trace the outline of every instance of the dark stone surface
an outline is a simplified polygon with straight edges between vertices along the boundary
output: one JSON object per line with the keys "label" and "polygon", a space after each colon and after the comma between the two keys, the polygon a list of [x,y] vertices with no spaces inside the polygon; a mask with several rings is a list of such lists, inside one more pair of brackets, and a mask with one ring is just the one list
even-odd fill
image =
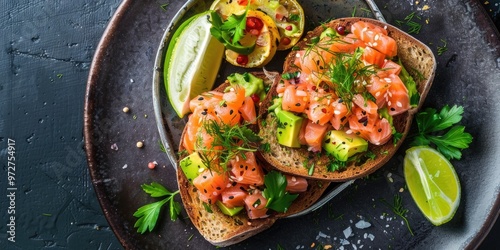
{"label": "dark stone surface", "polygon": [[[120,3],[120,0],[98,1],[82,0],[66,1],[18,0],[20,1],[1,1],[0,28],[0,62],[1,66],[0,95],[0,157],[2,169],[0,176],[0,249],[118,249],[122,248],[109,226],[99,204],[92,186],[83,148],[83,101],[89,68],[99,40],[111,17]],[[8,241],[9,208],[10,203],[8,195],[15,191],[15,244]],[[14,139],[15,147],[15,178],[12,186],[7,182],[8,162],[8,145]],[[480,249],[493,249],[500,243],[497,237],[500,233],[500,224],[498,221]],[[488,1],[484,6],[498,26],[499,1]],[[169,2],[160,0],[157,5]]]}

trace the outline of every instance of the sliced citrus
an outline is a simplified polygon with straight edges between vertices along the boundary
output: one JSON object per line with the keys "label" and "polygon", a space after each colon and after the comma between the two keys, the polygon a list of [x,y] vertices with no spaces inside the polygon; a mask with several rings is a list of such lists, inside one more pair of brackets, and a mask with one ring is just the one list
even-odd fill
{"label": "sliced citrus", "polygon": [[451,220],[455,213],[459,205],[460,201],[461,189],[458,177],[451,163],[440,153],[435,149],[425,146],[413,147],[407,150],[404,160],[404,173],[407,185],[411,195],[421,211],[428,220],[435,225],[441,225]]}
{"label": "sliced citrus", "polygon": [[[279,30],[280,40],[277,50],[285,50],[291,48],[298,42],[302,35],[304,30],[304,22],[305,18],[303,9],[296,0],[250,0],[250,9],[262,11],[272,18]],[[217,11],[225,19],[232,14],[239,14],[244,11],[247,6],[248,1],[244,0],[235,1],[217,0],[211,5],[210,9]]]}
{"label": "sliced citrus", "polygon": [[[247,14],[247,31],[243,38],[239,41],[242,45],[247,46],[255,43],[254,51],[247,55],[243,55],[228,49],[225,52],[226,60],[233,65],[248,68],[262,67],[268,63],[272,59],[276,52],[277,48],[277,41],[279,41],[279,32],[273,20],[263,12],[254,10],[249,10]],[[259,24],[255,26],[259,29],[251,30],[248,26],[249,22],[259,22]]]}
{"label": "sliced citrus", "polygon": [[189,101],[196,96],[212,89],[216,77],[224,54],[224,46],[210,34],[210,30],[211,24],[209,20],[210,12],[208,11],[197,15],[183,22],[173,36],[167,50],[164,68],[164,80],[167,93],[170,102],[175,111],[181,118],[190,111],[189,106]]}

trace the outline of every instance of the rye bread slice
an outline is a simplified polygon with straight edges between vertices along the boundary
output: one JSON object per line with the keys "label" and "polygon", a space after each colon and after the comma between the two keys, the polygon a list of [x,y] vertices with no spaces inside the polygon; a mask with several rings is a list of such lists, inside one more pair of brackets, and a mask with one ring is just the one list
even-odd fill
{"label": "rye bread slice", "polygon": [[[286,213],[279,213],[271,214],[268,218],[250,220],[245,212],[239,214],[234,216],[229,216],[222,213],[216,205],[208,205],[212,212],[208,212],[203,203],[199,198],[196,188],[191,184],[184,174],[182,170],[178,169],[177,174],[177,179],[181,197],[185,210],[193,224],[198,230],[203,237],[213,245],[223,247],[235,244],[248,238],[271,227],[277,219],[300,212],[314,204],[322,195],[328,186],[328,182],[314,180],[310,180],[307,191],[300,194],[294,202],[289,208]],[[262,72],[252,72],[252,74],[264,80],[265,84],[271,85],[272,81]],[[227,81],[215,89],[215,91],[223,92],[228,85]],[[266,162],[258,162],[266,169],[270,168]],[[181,143],[179,147],[179,152],[185,152]],[[178,158],[181,159],[188,155],[182,155]],[[180,138],[183,138],[185,130]]]}
{"label": "rye bread slice", "polygon": [[[369,145],[369,150],[376,154],[376,158],[359,165],[352,163],[343,170],[330,172],[326,167],[330,161],[327,155],[310,152],[304,147],[297,149],[282,146],[278,144],[275,133],[277,124],[274,113],[267,113],[267,109],[272,103],[273,98],[277,96],[276,88],[279,78],[275,81],[273,86],[262,104],[259,115],[264,122],[259,122],[260,130],[260,136],[264,138],[263,143],[269,143],[270,151],[266,152],[260,151],[260,156],[280,171],[299,176],[335,182],[345,181],[362,177],[374,172],[385,164],[395,153],[402,143],[409,131],[413,117],[422,105],[431,86],[435,74],[436,60],[431,50],[424,44],[394,26],[371,19],[365,18],[341,18],[322,25],[307,33],[304,39],[296,45],[301,49],[306,48],[311,38],[318,37],[327,27],[335,28],[341,25],[348,28],[355,22],[360,21],[370,22],[381,27],[386,27],[389,36],[396,40],[398,47],[398,55],[406,68],[412,76],[417,84],[420,95],[420,100],[418,106],[394,117],[394,125],[397,131],[404,135],[395,145],[391,140],[382,146]],[[294,61],[296,57],[295,49],[286,56],[283,68],[285,73],[297,71]],[[314,165],[314,172],[310,174],[308,166],[304,166],[304,161]]]}

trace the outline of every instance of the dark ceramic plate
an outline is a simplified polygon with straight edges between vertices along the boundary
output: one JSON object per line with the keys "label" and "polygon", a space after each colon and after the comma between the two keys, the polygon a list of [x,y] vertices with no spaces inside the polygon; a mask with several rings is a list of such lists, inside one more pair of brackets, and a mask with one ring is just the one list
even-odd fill
{"label": "dark ceramic plate", "polygon": [[[375,173],[356,182],[318,211],[298,218],[280,220],[268,230],[231,248],[236,249],[277,249],[279,245],[285,249],[310,249],[312,245],[331,245],[336,248],[456,249],[477,247],[498,217],[500,205],[500,137],[498,90],[500,86],[500,37],[477,1],[422,1],[418,6],[412,1],[376,1],[387,21],[394,25],[412,12],[422,17],[414,20],[422,24],[421,33],[413,35],[429,46],[435,53],[438,64],[434,84],[423,106],[439,108],[447,104],[465,106],[463,123],[474,137],[471,147],[464,151],[463,160],[453,162],[462,184],[462,200],[458,211],[452,221],[440,227],[434,227],[422,216],[406,189],[402,173],[402,158],[408,145],[404,144],[394,158]],[[155,201],[141,190],[140,185],[157,181],[172,190],[176,190],[175,174],[168,157],[160,148],[160,138],[154,117],[153,82],[156,54],[163,41],[165,30],[178,14],[185,2],[172,0],[166,4],[151,0],[124,0],[109,25],[98,48],[90,72],[85,100],[84,127],[85,144],[92,181],[102,208],[117,237],[126,249],[201,249],[214,248],[201,237],[186,217],[173,222],[163,213],[154,232],[142,235],[137,233],[133,226],[136,220],[132,215],[139,206]],[[372,16],[363,1],[319,1],[300,1],[305,8],[308,30],[327,19],[351,16],[354,9],[357,16]],[[177,142],[183,121],[178,119],[168,107],[166,99],[160,98],[164,120],[169,136]],[[408,225],[389,208],[396,194],[400,196],[407,213]],[[153,161],[159,162],[155,170],[147,169],[147,163]],[[444,47],[445,40],[447,51],[437,56],[438,47]],[[137,141],[145,143],[143,148],[136,148]],[[122,111],[123,107],[130,107],[128,114]],[[429,6],[428,10],[422,10],[424,3]]]}

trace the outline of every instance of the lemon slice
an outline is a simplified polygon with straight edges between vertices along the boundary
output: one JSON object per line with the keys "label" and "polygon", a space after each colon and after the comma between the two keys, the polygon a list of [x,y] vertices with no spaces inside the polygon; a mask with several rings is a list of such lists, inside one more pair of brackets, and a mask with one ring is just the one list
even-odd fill
{"label": "lemon slice", "polygon": [[249,10],[247,14],[247,20],[252,17],[260,19],[263,23],[262,29],[258,35],[252,34],[248,31],[239,42],[244,46],[248,46],[255,43],[255,47],[252,53],[248,55],[242,55],[227,48],[225,52],[226,60],[233,65],[248,68],[262,67],[271,61],[277,50],[277,41],[279,41],[279,33],[275,24],[271,18],[263,12],[254,10]]}
{"label": "lemon slice", "polygon": [[212,89],[216,77],[224,54],[224,46],[210,34],[210,30],[211,24],[209,20],[210,12],[208,11],[203,13],[196,15],[182,23],[174,34],[168,47],[164,67],[164,79],[168,97],[171,104],[178,116],[182,118],[185,114],[189,113],[189,101],[196,96],[204,92]]}
{"label": "lemon slice", "polygon": [[426,218],[433,224],[437,226],[446,223],[452,219],[459,205],[460,201],[461,189],[458,177],[451,163],[440,153],[435,149],[425,146],[413,147],[407,150],[404,160],[404,173],[407,185],[411,195],[419,208]]}
{"label": "lemon slice", "polygon": [[[294,46],[300,39],[304,30],[305,17],[303,9],[299,3],[295,0],[252,0],[250,3],[250,9],[255,10],[260,10],[272,18],[278,28],[280,38],[277,50],[285,50]],[[215,0],[209,8],[218,12],[225,19],[232,14],[239,14],[243,12],[247,5],[247,1],[239,1]]]}

